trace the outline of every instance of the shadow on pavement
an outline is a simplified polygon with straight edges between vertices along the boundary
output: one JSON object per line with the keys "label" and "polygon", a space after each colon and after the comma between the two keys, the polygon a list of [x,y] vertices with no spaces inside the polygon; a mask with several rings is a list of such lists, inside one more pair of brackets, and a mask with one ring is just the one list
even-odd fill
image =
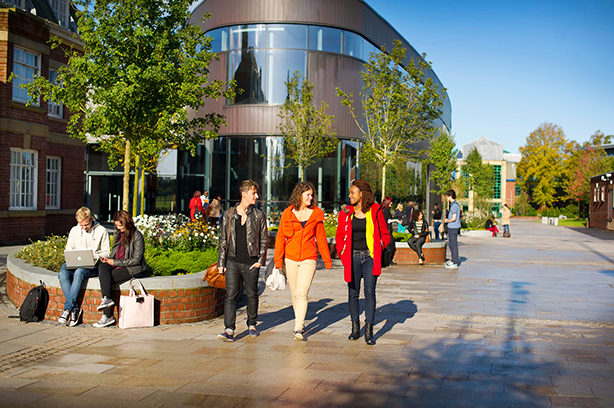
{"label": "shadow on pavement", "polygon": [[595,228],[575,227],[565,227],[572,230],[598,239],[605,240],[614,240],[614,231],[603,230]]}

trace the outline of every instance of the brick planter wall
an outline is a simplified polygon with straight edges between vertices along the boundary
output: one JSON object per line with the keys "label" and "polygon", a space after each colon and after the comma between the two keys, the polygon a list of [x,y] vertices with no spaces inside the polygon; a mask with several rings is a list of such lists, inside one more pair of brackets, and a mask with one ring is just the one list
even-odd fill
{"label": "brick planter wall", "polygon": [[[446,261],[446,254],[447,242],[443,241],[438,242],[425,243],[422,249],[425,259],[425,264],[444,264]],[[394,262],[400,265],[417,264],[419,260],[417,254],[405,243],[401,243],[397,242],[397,246],[394,259]]]}
{"label": "brick planter wall", "polygon": [[[212,319],[223,314],[225,291],[207,286],[207,282],[202,282],[202,286],[191,288],[155,289],[166,278],[169,282],[178,277],[157,277],[140,279],[147,291],[155,297],[154,314],[154,324],[159,325],[189,323]],[[45,319],[56,321],[62,312],[65,300],[60,287],[56,273],[29,265],[16,258],[11,254],[8,259],[6,279],[7,295],[14,305],[19,308],[30,289],[39,285],[39,279],[44,281],[50,297]],[[98,278],[92,278],[81,291],[78,301],[83,309],[83,323],[90,324],[97,322],[103,314],[95,309],[102,299]],[[129,286],[127,282],[120,286],[121,292],[117,287],[113,292],[113,299],[118,306],[120,294],[129,295]],[[115,311],[115,318],[119,320],[117,305]],[[204,273],[195,274],[201,280]],[[194,278],[189,281],[194,283]]]}

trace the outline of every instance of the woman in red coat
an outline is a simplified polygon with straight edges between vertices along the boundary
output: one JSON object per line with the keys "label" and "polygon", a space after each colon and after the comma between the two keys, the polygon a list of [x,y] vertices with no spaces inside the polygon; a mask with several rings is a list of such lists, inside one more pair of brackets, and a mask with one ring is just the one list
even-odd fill
{"label": "woman in red coat", "polygon": [[198,210],[201,215],[204,211],[200,197],[202,192],[198,191],[198,190],[194,192],[193,197],[190,202],[189,204],[190,214],[191,220],[195,220],[195,214],[197,208]]}
{"label": "woman in red coat", "polygon": [[344,277],[348,285],[348,301],[352,323],[352,331],[348,338],[355,341],[360,337],[359,304],[358,300],[360,291],[361,279],[364,279],[365,313],[365,340],[368,345],[374,345],[373,334],[373,329],[376,300],[375,294],[377,278],[381,273],[381,257],[382,251],[389,243],[391,238],[380,206],[374,202],[374,196],[368,183],[363,180],[355,180],[350,187],[350,192],[349,196],[351,205],[346,207],[339,215],[336,237],[336,248],[344,266]]}

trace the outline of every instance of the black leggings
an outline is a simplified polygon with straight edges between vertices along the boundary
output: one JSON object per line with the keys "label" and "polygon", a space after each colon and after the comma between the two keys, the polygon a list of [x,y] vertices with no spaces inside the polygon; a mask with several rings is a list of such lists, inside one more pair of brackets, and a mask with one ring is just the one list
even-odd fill
{"label": "black leggings", "polygon": [[[112,298],[112,290],[113,284],[120,284],[129,280],[133,277],[129,272],[125,266],[117,269],[110,265],[105,263],[100,263],[98,268],[101,291],[104,298],[105,297]],[[108,318],[113,316],[114,307],[109,307],[104,310],[104,313]]]}

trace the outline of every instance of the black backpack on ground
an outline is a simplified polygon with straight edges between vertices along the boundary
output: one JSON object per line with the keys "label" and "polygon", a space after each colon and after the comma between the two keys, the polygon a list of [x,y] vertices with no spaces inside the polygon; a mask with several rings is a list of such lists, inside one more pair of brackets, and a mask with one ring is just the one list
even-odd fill
{"label": "black backpack on ground", "polygon": [[49,295],[44,283],[40,281],[41,285],[33,288],[29,291],[20,308],[20,321],[31,322],[38,322],[44,320],[45,315],[49,299]]}

